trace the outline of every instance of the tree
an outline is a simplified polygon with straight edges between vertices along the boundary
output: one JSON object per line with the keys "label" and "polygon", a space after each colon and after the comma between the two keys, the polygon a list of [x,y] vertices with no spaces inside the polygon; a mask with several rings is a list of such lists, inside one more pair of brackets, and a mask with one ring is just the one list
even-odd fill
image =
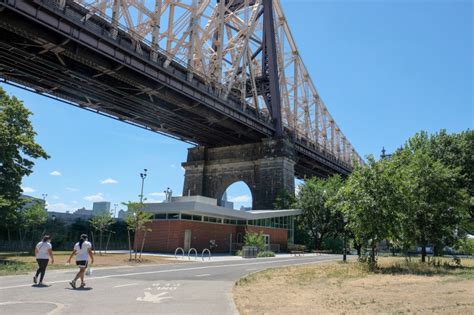
{"label": "tree", "polygon": [[47,219],[47,213],[42,203],[35,200],[30,199],[26,199],[23,207],[17,211],[17,216],[16,214],[18,230],[22,247],[28,233],[31,232],[31,237],[33,242],[37,228],[44,224]]}
{"label": "tree", "polygon": [[404,148],[394,156],[394,162],[404,166],[397,169],[402,179],[400,183],[404,196],[404,214],[402,222],[403,233],[409,240],[420,245],[422,249],[422,262],[425,262],[426,248],[429,244],[434,245],[436,254],[440,254],[444,246],[453,244],[458,236],[456,232],[461,224],[468,218],[468,208],[469,198],[467,189],[458,184],[462,181],[459,167],[449,167],[433,157],[428,138],[422,133],[410,138]]}
{"label": "tree", "polygon": [[97,231],[99,231],[99,253],[101,256],[102,252],[102,246],[103,232],[108,230],[109,226],[114,223],[114,219],[109,212],[102,212],[92,217],[90,221],[92,227]]}
{"label": "tree", "polygon": [[369,245],[371,249],[370,261],[371,265],[376,263],[375,250],[377,243],[383,240],[397,241],[400,229],[400,219],[399,215],[401,207],[400,196],[397,189],[397,185],[399,181],[394,170],[390,165],[390,161],[384,160],[376,162],[371,155],[369,156],[367,165],[357,166],[353,172],[346,181],[345,185],[340,191],[340,202],[336,205],[345,215],[348,221],[348,229],[352,232],[357,243]]}
{"label": "tree", "polygon": [[292,194],[286,190],[284,190],[279,194],[278,194],[275,200],[274,204],[274,208],[277,209],[291,209],[295,207],[296,205],[296,197]]}
{"label": "tree", "polygon": [[[147,223],[151,221],[152,214],[144,211],[144,204],[140,202],[129,202],[123,204],[127,206],[127,212],[125,217],[125,221],[128,227],[129,235],[129,240],[130,260],[132,259],[131,257],[132,253],[131,238],[130,232],[134,232],[135,236],[134,244],[135,260],[137,260],[138,246],[136,239],[137,234],[141,232],[145,232],[143,238],[147,237],[146,236],[146,232],[151,231],[146,226]],[[144,244],[144,238],[143,241]]]}
{"label": "tree", "polygon": [[17,210],[21,208],[22,203],[20,197],[22,190],[20,185],[23,177],[31,174],[34,163],[32,159],[43,158],[45,159],[50,158],[40,145],[35,142],[36,133],[28,117],[33,114],[24,106],[22,102],[15,97],[9,97],[0,86],[0,202],[0,221],[7,230],[14,223]]}
{"label": "tree", "polygon": [[315,249],[320,249],[323,238],[332,235],[336,235],[341,226],[340,221],[341,217],[333,203],[327,202],[337,194],[343,183],[340,176],[336,175],[326,179],[322,179],[314,177],[306,180],[299,193],[298,198],[298,206],[302,211],[301,219],[303,224],[313,239]]}

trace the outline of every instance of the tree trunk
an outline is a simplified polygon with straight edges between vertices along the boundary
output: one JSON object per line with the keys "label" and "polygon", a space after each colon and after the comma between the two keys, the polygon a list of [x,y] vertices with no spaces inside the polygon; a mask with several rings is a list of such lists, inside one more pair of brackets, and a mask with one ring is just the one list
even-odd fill
{"label": "tree trunk", "polygon": [[99,235],[99,255],[102,255],[102,240],[103,234],[102,230],[100,230]]}
{"label": "tree trunk", "polygon": [[426,254],[427,256],[426,249],[426,242],[422,242],[422,248],[421,253],[422,257],[421,258],[421,262],[424,263],[426,262]]}
{"label": "tree trunk", "polygon": [[147,231],[146,229],[142,240],[142,241],[140,253],[139,258],[141,261],[141,258],[144,246],[147,233]]}
{"label": "tree trunk", "polygon": [[11,232],[9,228],[7,228],[7,238],[9,243],[11,243]]}
{"label": "tree trunk", "polygon": [[370,259],[371,263],[375,264],[376,261],[375,256],[376,245],[375,242],[372,242],[371,250],[371,254]]}
{"label": "tree trunk", "polygon": [[132,253],[131,240],[130,229],[127,229],[128,235],[129,251],[129,261],[133,260],[132,259]]}
{"label": "tree trunk", "polygon": [[318,237],[316,234],[314,237],[314,242],[315,250],[319,250],[321,249],[322,241],[322,235]]}
{"label": "tree trunk", "polygon": [[108,239],[106,244],[105,253],[107,254],[108,247],[110,240],[110,236],[111,238],[112,231],[110,231],[109,234]]}
{"label": "tree trunk", "polygon": [[361,255],[361,251],[362,245],[358,243],[355,244],[355,245],[357,252],[358,257],[362,256]]}

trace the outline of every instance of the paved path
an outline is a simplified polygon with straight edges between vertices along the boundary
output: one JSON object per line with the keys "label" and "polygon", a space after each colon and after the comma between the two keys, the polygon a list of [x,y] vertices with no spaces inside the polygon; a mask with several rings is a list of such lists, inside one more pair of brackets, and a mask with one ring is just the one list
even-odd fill
{"label": "paved path", "polygon": [[273,267],[318,263],[334,260],[340,260],[341,256],[331,255],[312,255],[299,257],[264,258],[234,261],[201,262],[131,267],[121,267],[97,269],[93,271],[93,276],[86,279],[88,288],[84,290],[72,290],[68,283],[75,273],[69,270],[48,271],[45,281],[50,287],[32,287],[32,275],[0,277],[0,314],[116,314],[237,314],[231,293],[234,282],[246,274]]}

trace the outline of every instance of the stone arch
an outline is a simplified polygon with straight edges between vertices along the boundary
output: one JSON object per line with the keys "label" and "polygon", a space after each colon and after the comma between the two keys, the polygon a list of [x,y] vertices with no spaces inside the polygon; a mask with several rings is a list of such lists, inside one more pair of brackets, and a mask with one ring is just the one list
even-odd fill
{"label": "stone arch", "polygon": [[[237,184],[241,183],[245,185],[250,193],[250,197],[252,202],[252,206],[253,206],[253,202],[254,198],[253,199],[254,193],[252,190],[252,187],[248,183],[243,180],[237,180],[232,182],[231,183],[224,186],[225,185],[221,186],[224,188],[218,190],[217,195],[218,205],[222,205],[221,202],[223,196],[225,192],[227,192],[229,189],[230,188],[236,184]],[[227,196],[229,197],[229,193]]]}

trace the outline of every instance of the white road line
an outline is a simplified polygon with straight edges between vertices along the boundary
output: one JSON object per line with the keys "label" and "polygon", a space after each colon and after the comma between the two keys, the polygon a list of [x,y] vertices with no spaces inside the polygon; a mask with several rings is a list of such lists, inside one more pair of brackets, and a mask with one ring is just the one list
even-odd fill
{"label": "white road line", "polygon": [[126,284],[122,285],[114,286],[114,288],[118,288],[130,286],[138,285],[138,283],[132,283],[130,284]]}
{"label": "white road line", "polygon": [[210,276],[210,274],[203,274],[199,275],[195,275],[195,277],[203,277]]}
{"label": "white road line", "polygon": [[250,271],[257,270],[257,268],[249,268],[251,269],[246,269],[246,271]]}
{"label": "white road line", "polygon": [[[295,259],[286,259],[277,261],[274,260],[270,261],[262,261],[251,263],[247,263],[224,265],[215,265],[198,267],[163,270],[144,272],[132,273],[109,275],[89,278],[88,281],[98,280],[102,279],[133,276],[138,275],[154,274],[174,272],[190,271],[195,270],[199,270],[213,268],[233,267],[255,265],[259,265],[277,263],[295,261]],[[314,261],[303,263],[299,263],[284,265],[277,265],[274,267],[283,267],[296,265],[317,263],[326,262],[337,261],[341,259],[339,258],[335,259],[331,259]],[[23,284],[25,285],[10,286],[4,287],[0,287],[0,290],[17,288],[26,287],[30,287],[32,284]],[[59,281],[55,281],[49,282],[49,284],[64,283],[70,282],[70,280],[61,280]],[[305,260],[310,259],[315,257],[310,257],[306,258],[299,258],[299,260]]]}
{"label": "white road line", "polygon": [[53,304],[55,307],[55,309],[46,314],[49,315],[54,315],[60,313],[58,312],[64,308],[64,304],[59,303],[55,302],[41,301],[13,301],[11,302],[0,302],[0,305],[28,304]]}

